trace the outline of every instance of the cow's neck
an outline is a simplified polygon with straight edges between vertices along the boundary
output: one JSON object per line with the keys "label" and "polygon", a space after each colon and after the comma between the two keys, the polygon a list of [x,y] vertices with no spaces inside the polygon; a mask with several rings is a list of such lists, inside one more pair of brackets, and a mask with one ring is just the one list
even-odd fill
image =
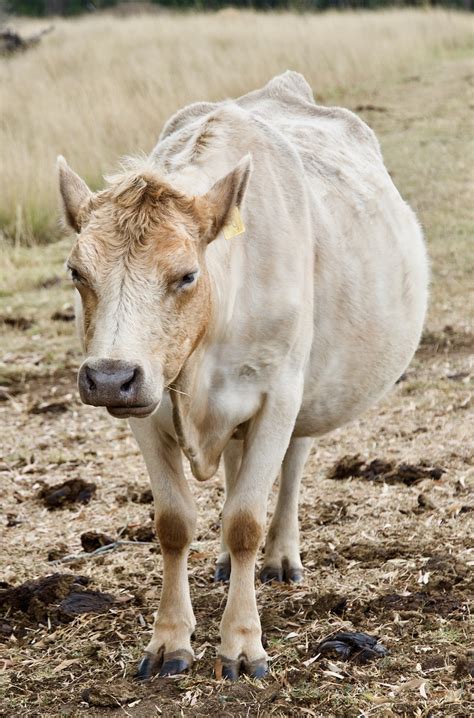
{"label": "cow's neck", "polygon": [[185,362],[171,389],[170,394],[173,406],[173,421],[180,446],[190,462],[192,472],[197,479],[204,480],[214,475],[218,467],[220,456],[235,428],[230,422],[227,427],[221,416],[214,411],[212,389],[206,383],[207,374],[204,368],[208,355],[214,344],[225,340],[226,328],[232,314],[232,303],[235,299],[235,288],[232,279],[233,270],[232,263],[238,263],[235,248],[220,246],[212,253],[208,262],[209,282],[209,303],[210,309],[206,329]]}

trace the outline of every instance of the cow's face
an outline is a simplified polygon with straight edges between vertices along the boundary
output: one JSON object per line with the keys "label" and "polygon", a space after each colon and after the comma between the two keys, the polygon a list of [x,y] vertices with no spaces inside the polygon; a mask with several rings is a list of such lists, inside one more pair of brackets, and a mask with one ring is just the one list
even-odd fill
{"label": "cow's face", "polygon": [[81,300],[78,325],[86,358],[79,371],[79,388],[82,402],[104,407],[115,417],[148,416],[158,407],[164,387],[172,385],[186,361],[206,332],[210,315],[210,291],[205,259],[206,246],[218,235],[234,207],[241,204],[250,172],[250,158],[246,158],[228,175],[216,183],[205,196],[189,197],[175,190],[156,176],[152,169],[131,170],[111,179],[108,188],[96,194],[91,193],[87,186],[68,166],[63,158],[58,158],[60,185],[66,222],[78,233],[67,263],[70,273]]}

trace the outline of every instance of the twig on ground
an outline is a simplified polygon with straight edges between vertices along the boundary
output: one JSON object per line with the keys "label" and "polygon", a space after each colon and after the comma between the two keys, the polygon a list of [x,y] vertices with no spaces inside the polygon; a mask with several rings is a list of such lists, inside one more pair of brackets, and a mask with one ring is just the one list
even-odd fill
{"label": "twig on ground", "polygon": [[92,552],[81,552],[77,554],[70,554],[51,562],[52,565],[56,565],[62,563],[72,562],[84,558],[93,558],[114,550],[119,547],[125,545],[143,546],[150,545],[157,545],[153,542],[147,541],[140,541],[118,540],[116,542],[102,546]]}

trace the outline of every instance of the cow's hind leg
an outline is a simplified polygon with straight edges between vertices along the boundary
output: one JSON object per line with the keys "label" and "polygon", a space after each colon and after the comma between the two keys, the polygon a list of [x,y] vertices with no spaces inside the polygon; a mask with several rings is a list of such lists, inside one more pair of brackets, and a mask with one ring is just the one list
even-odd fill
{"label": "cow's hind leg", "polygon": [[[241,465],[243,448],[243,441],[239,440],[230,440],[224,451],[225,478],[226,496],[228,496],[232,491]],[[219,557],[217,561],[214,577],[215,582],[226,582],[230,580],[231,566],[230,555],[229,550],[226,544],[223,531],[221,531],[221,549]]]}
{"label": "cow's hind leg", "polygon": [[180,448],[172,438],[160,432],[152,420],[141,419],[130,422],[145,459],[150,477],[155,503],[155,523],[163,559],[163,574],[161,598],[154,624],[153,633],[138,670],[138,677],[145,680],[158,671],[161,677],[181,673],[191,667],[194,657],[190,639],[196,625],[190,597],[187,570],[187,561],[189,546],[195,530],[196,512],[193,498],[184,475]]}
{"label": "cow's hind leg", "polygon": [[260,573],[261,582],[279,581],[292,582],[301,582],[303,575],[303,569],[300,558],[299,547],[299,532],[298,505],[300,484],[304,466],[310,452],[313,438],[303,437],[301,438],[292,438],[285,456],[282,466],[277,504],[266,538],[264,565]]}

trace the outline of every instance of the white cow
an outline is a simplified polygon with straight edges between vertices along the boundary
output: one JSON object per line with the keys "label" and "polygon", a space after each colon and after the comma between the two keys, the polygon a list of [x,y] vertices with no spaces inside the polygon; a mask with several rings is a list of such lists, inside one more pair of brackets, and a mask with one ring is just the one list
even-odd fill
{"label": "white cow", "polygon": [[301,580],[302,574],[298,541],[298,495],[300,479],[313,438],[351,421],[390,389],[412,358],[421,333],[427,303],[427,263],[421,230],[413,213],[400,196],[385,168],[375,134],[349,110],[316,106],[303,76],[290,71],[235,101],[194,104],[177,113],[167,124],[149,159],[130,162],[95,195],[59,157],[60,186],[67,220],[78,235],[68,261],[80,298],[79,327],[86,358],[78,375],[82,401],[107,408],[114,417],[128,417],[148,467],[155,500],[156,527],[163,555],[163,588],[153,634],[138,673],[144,679],[159,668],[161,676],[184,671],[193,661],[191,638],[195,624],[188,586],[187,557],[196,522],[196,509],[182,469],[183,453],[198,481],[213,477],[224,455],[227,494],[222,517],[222,550],[217,563],[216,580],[230,579],[228,598],[221,625],[218,674],[235,679],[241,671],[258,678],[268,670],[254,590],[255,560],[264,535],[268,495],[281,470],[278,504],[266,540],[262,580]]}

